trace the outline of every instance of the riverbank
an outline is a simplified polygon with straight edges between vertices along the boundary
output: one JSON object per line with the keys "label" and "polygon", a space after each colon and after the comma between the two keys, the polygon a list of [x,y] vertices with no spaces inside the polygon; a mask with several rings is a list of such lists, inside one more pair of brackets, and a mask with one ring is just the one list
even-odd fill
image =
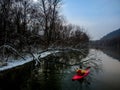
{"label": "riverbank", "polygon": [[[39,56],[39,60],[41,58],[43,58],[53,53],[59,52],[57,51],[45,51],[47,52],[43,52],[39,54],[35,53],[37,54],[33,54],[34,58],[32,57],[28,57],[26,56],[24,61],[23,59],[17,60],[13,60],[15,61],[11,60],[7,62],[6,61],[7,65],[3,66],[0,67],[0,72],[3,71],[11,69],[25,64],[30,62],[34,61],[35,58],[35,65],[39,62],[40,62],[38,59]],[[36,61],[36,59],[37,59],[37,60]]]}

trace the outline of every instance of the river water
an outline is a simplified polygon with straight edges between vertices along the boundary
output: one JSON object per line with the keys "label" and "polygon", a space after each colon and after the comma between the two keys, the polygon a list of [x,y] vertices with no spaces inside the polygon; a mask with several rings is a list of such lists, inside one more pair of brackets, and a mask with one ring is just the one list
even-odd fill
{"label": "river water", "polygon": [[[54,62],[46,62],[48,61],[41,62],[42,64],[31,71],[23,69],[24,70],[18,71],[13,71],[11,76],[9,75],[11,77],[7,77],[7,75],[0,82],[0,90],[10,90],[8,89],[14,90],[12,89],[19,90],[120,90],[120,63],[119,59],[116,59],[106,54],[102,51],[100,50],[90,49],[88,55],[85,59],[89,58],[96,59],[94,62],[89,62],[86,64],[84,65],[88,65],[91,66],[91,71],[89,75],[87,77],[80,81],[73,81],[71,80],[72,76],[76,74],[75,71],[75,69],[79,67],[79,65],[68,66],[63,64],[57,64]],[[74,61],[69,61],[70,63]]]}

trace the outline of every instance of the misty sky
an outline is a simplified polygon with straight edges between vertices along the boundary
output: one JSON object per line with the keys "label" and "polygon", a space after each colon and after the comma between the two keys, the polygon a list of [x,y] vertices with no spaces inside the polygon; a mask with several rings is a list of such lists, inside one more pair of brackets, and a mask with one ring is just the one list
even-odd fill
{"label": "misty sky", "polygon": [[117,29],[120,28],[120,0],[64,0],[63,3],[63,9],[62,7],[63,14],[67,20],[69,22],[73,24],[75,24],[80,25],[80,26],[85,28],[88,34],[89,33],[91,37],[91,39],[97,40],[95,39],[100,39],[100,38],[108,33]]}

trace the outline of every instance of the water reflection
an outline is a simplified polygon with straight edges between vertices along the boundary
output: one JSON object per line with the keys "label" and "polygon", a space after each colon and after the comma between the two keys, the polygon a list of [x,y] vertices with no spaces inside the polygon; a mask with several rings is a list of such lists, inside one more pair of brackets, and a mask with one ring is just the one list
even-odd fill
{"label": "water reflection", "polygon": [[26,64],[23,66],[11,69],[12,70],[7,70],[0,73],[0,90],[23,90],[23,88],[22,87],[27,84],[26,83],[25,81],[28,80],[31,74],[31,72],[34,67],[33,63],[31,62],[28,64]]}
{"label": "water reflection", "polygon": [[[81,90],[92,90],[93,85],[94,86],[93,82],[94,83],[95,78],[93,78],[100,69],[100,62],[97,58],[96,60],[94,55],[92,55],[91,51],[89,55],[87,50],[85,54],[81,54],[80,52],[76,52],[70,51],[68,52],[57,53],[56,55],[50,55],[44,58],[42,58],[41,63],[38,67],[34,68],[32,72],[29,70],[31,72],[25,71],[25,67],[21,69],[16,71],[17,70],[12,71],[10,74],[13,75],[7,78],[5,77],[4,76],[2,81],[0,80],[2,86],[0,86],[0,89],[3,90],[8,90],[8,88],[6,88],[6,86],[10,86],[9,89],[23,90]],[[88,66],[92,66],[91,71],[91,72],[87,77],[82,80],[78,81],[72,81],[72,76],[76,74],[75,69],[77,68],[81,68],[85,69]],[[3,83],[2,84],[3,80],[9,80],[9,83]],[[85,58],[86,56],[88,57],[86,58]],[[11,82],[12,84],[12,85],[10,84]],[[88,54],[88,56],[86,55]],[[27,68],[29,68],[28,66]],[[13,73],[17,73],[15,74]]]}
{"label": "water reflection", "polygon": [[108,48],[103,48],[102,51],[108,55],[114,58],[119,60],[120,62],[120,50],[115,48],[111,48],[107,49]]}
{"label": "water reflection", "polygon": [[[79,81],[72,81],[72,76],[76,74],[75,69],[79,67],[85,69],[88,65],[95,66],[91,68],[91,71],[95,72],[95,68],[96,69],[98,69],[97,63],[92,63],[93,61],[97,61],[92,58],[93,60],[89,61],[91,60],[86,61],[88,60],[83,59],[83,62],[81,57],[83,57],[85,56],[81,56],[79,53],[69,52],[65,52],[63,53],[59,53],[56,55],[50,55],[45,58],[42,59],[41,65],[32,72],[31,80],[28,80],[28,87],[26,87],[26,90],[28,90],[28,88],[32,88],[37,87],[34,89],[41,90],[59,90],[77,90],[82,89],[82,90],[86,89],[88,90],[92,83],[94,78],[93,77],[94,74],[92,72],[85,78]],[[90,57],[89,58],[90,60]],[[97,71],[99,70],[96,70]]]}

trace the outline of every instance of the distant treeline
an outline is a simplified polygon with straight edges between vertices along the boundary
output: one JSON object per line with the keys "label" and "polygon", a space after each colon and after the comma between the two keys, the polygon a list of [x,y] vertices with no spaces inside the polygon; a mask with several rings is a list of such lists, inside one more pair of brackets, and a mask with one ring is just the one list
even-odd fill
{"label": "distant treeline", "polygon": [[90,42],[91,46],[90,44],[91,47],[95,47],[98,48],[96,47],[101,48],[112,48],[110,49],[114,48],[112,49],[118,49],[119,51],[120,47],[120,28],[118,29],[113,31],[104,36],[99,40],[93,41]]}
{"label": "distant treeline", "polygon": [[103,40],[92,41],[90,42],[91,46],[92,47],[101,48],[105,48],[103,47],[108,48],[120,49],[120,37],[115,37],[117,38],[114,38]]}
{"label": "distant treeline", "polygon": [[67,23],[63,17],[60,12],[60,8],[62,5],[62,0],[38,0],[37,3],[33,2],[33,0],[0,0],[0,46],[3,45],[10,45],[15,48],[19,50],[22,50],[26,48],[31,46],[34,47],[38,46],[42,48],[44,47],[45,48],[52,46],[56,46],[63,47],[67,46],[72,47],[78,47],[82,44],[84,44],[88,42],[89,41],[89,37],[84,31],[84,29],[79,26],[70,24],[67,24]]}

